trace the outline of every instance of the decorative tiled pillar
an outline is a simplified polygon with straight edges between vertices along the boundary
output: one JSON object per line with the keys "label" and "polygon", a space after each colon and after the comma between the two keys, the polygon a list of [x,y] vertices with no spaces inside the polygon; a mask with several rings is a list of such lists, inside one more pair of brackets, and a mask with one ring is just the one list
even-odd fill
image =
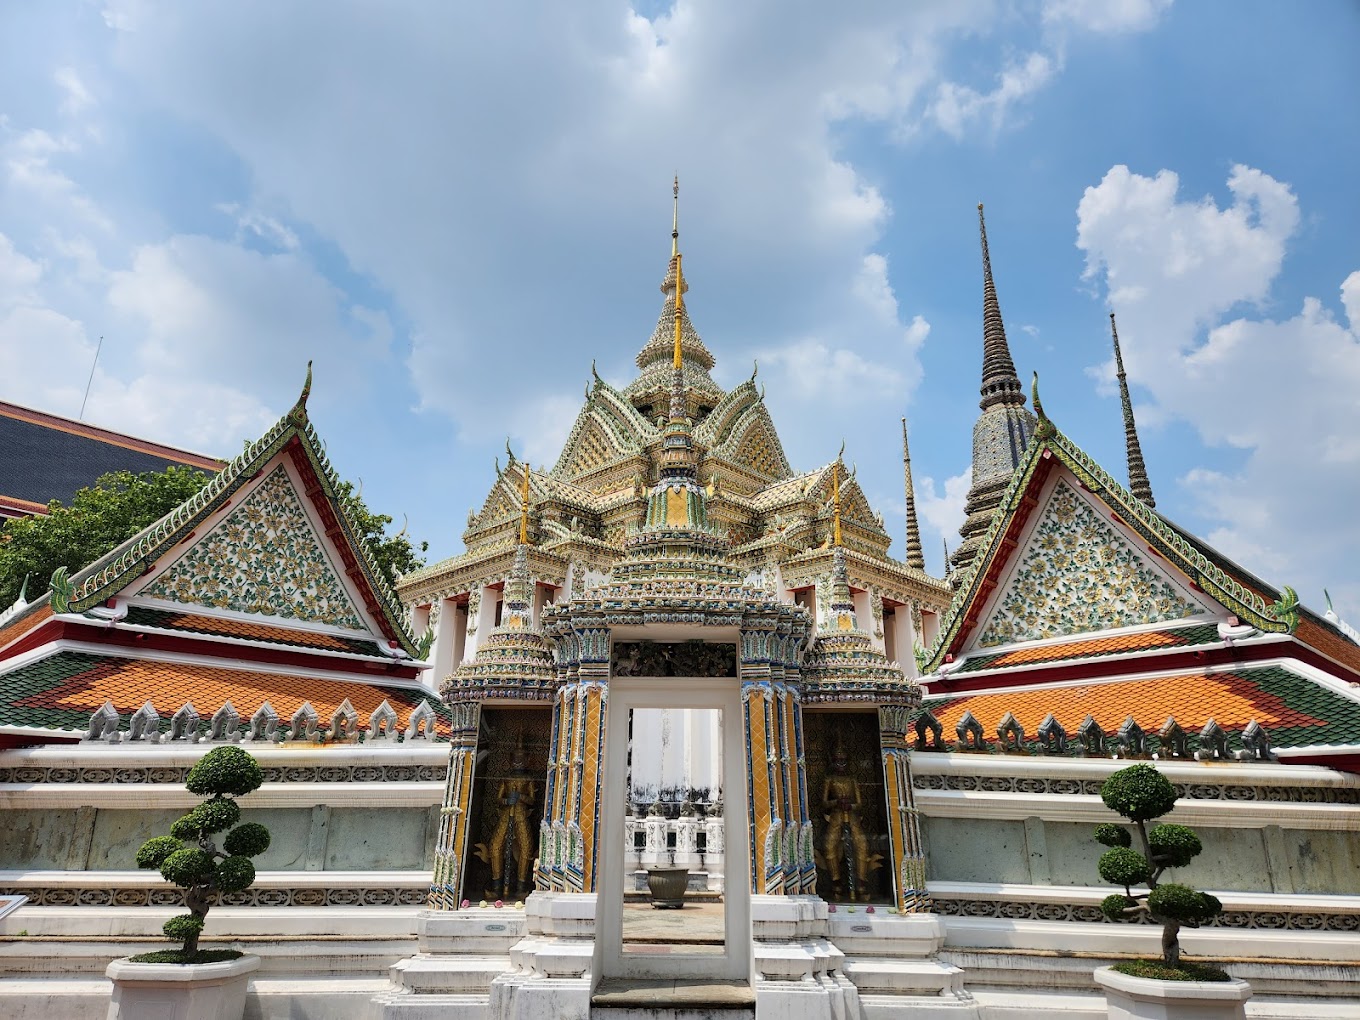
{"label": "decorative tiled pillar", "polygon": [[926,859],[922,843],[919,814],[914,802],[908,735],[914,711],[908,704],[882,705],[879,710],[880,744],[882,752],[889,834],[894,870],[897,908],[904,913],[927,912],[933,908],[926,887]]}
{"label": "decorative tiled pillar", "polygon": [[459,903],[466,850],[469,811],[474,780],[481,705],[474,701],[451,704],[452,718],[449,764],[436,844],[433,877],[428,902],[430,908],[445,910],[455,909]]}
{"label": "decorative tiled pillar", "polygon": [[547,778],[547,801],[540,837],[540,855],[537,882],[539,889],[561,892],[594,892],[597,878],[597,833],[603,777],[601,767],[607,711],[607,683],[609,668],[609,632],[607,628],[579,628],[570,633],[556,634],[559,676],[565,681],[556,696],[551,739],[552,755]]}
{"label": "decorative tiled pillar", "polygon": [[804,636],[785,623],[771,628],[752,628],[743,631],[741,668],[744,736],[747,750],[749,826],[753,893],[795,895],[816,890],[816,876],[802,739],[802,712],[797,653]]}

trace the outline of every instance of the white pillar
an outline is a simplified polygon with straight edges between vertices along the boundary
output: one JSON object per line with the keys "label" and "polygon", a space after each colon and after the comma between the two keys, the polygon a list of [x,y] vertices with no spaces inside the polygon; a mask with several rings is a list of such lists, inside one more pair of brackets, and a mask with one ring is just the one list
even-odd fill
{"label": "white pillar", "polygon": [[437,613],[432,609],[430,614],[433,618],[435,637],[431,650],[430,660],[432,664],[434,686],[437,690],[440,685],[452,672],[458,661],[455,655],[456,634],[460,615],[457,610],[457,605],[450,600],[440,599]]}

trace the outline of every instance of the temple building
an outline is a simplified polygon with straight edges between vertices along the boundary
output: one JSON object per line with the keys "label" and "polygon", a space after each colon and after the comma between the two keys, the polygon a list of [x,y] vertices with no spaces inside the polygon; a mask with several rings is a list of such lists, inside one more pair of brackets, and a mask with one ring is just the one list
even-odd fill
{"label": "temple building", "polygon": [[276,833],[252,886],[213,907],[203,939],[260,955],[246,1015],[489,1020],[630,1015],[857,1020],[1106,1016],[1095,967],[1159,949],[1159,927],[1106,921],[1092,827],[1113,818],[1099,796],[1104,778],[1135,761],[1155,763],[1182,795],[1171,819],[1194,825],[1205,852],[1174,877],[1218,896],[1225,913],[1181,935],[1187,955],[1222,959],[1255,989],[1248,1016],[1314,1018],[1359,1014],[1360,840],[1360,647],[1355,630],[1233,563],[1156,511],[1113,331],[1128,459],[1127,485],[1090,459],[1043,408],[1036,376],[1027,399],[1006,340],[982,215],[982,384],[966,518],[947,581],[925,573],[903,420],[906,533],[902,560],[840,453],[804,474],[789,465],[755,377],[726,392],[711,378],[714,356],[691,323],[676,203],[661,314],[626,387],[594,377],[561,456],[546,470],[511,453],[464,531],[465,553],[386,584],[348,520],[305,407],[311,374],[295,407],[191,500],[94,565],[74,565],[0,625],[0,897],[18,908],[0,919],[0,1013],[104,1016],[109,959],[151,947],[180,894],[131,864],[138,844],[188,805],[183,773],[208,747],[237,743],[259,758],[267,781],[241,807]]}

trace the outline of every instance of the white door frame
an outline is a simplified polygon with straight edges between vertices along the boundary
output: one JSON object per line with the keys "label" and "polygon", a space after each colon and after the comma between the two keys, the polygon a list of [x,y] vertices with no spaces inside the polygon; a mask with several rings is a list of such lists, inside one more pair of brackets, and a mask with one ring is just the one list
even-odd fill
{"label": "white door frame", "polygon": [[[606,727],[603,796],[598,834],[599,870],[595,940],[596,973],[604,977],[712,978],[741,980],[750,978],[753,951],[751,915],[747,774],[740,680],[736,678],[611,678],[608,683],[608,719]],[[688,954],[647,955],[622,952],[622,920],[624,883],[628,710],[650,708],[687,708],[722,710],[722,791],[725,854],[724,929],[724,956]]]}

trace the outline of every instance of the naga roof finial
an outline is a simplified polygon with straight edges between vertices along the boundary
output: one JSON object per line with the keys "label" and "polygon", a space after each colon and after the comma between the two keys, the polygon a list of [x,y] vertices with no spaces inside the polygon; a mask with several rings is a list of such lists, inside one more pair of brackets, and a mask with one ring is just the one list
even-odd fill
{"label": "naga roof finial", "polygon": [[300,422],[304,422],[307,416],[306,407],[312,385],[312,368],[313,362],[309,359],[307,363],[307,369],[303,387],[291,413],[291,417]]}
{"label": "naga roof finial", "polygon": [[1111,310],[1110,318],[1125,436],[1130,492],[1149,507],[1156,507],[1137,433],[1116,324],[1115,313]]}
{"label": "naga roof finial", "polygon": [[1039,388],[1039,377],[1037,371],[1033,371],[1033,377],[1031,391],[1034,412],[1038,419],[1042,421],[1048,420],[1040,399]]}

